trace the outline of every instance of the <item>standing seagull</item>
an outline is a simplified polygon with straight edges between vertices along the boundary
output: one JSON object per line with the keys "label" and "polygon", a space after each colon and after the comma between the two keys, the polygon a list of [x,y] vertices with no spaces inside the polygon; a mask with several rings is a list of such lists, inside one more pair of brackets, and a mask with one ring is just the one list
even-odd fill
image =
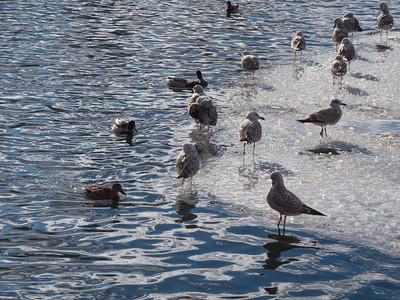
{"label": "standing seagull", "polygon": [[354,31],[356,31],[361,32],[362,30],[357,19],[356,19],[352,13],[347,13],[343,16],[342,20],[343,26],[347,29],[348,33],[351,33],[353,39],[353,35]]}
{"label": "standing seagull", "polygon": [[245,149],[246,143],[249,144],[253,143],[253,155],[255,152],[255,143],[259,141],[261,141],[260,140],[262,136],[262,128],[260,123],[257,119],[265,120],[264,118],[260,116],[257,112],[251,112],[247,114],[246,119],[242,123],[239,130],[239,135],[240,141],[244,141],[243,148],[243,154],[245,154]]}
{"label": "standing seagull", "polygon": [[382,37],[382,30],[386,30],[386,34],[388,35],[388,31],[392,28],[393,24],[394,21],[392,16],[389,14],[389,10],[388,6],[385,2],[381,2],[380,5],[380,14],[377,19],[377,23],[380,29],[380,34]]}
{"label": "standing seagull", "polygon": [[333,75],[333,85],[335,82],[335,76],[341,78],[341,84],[343,80],[343,76],[346,75],[347,71],[347,65],[343,59],[342,56],[338,55],[337,55],[335,59],[331,64],[331,71]]}
{"label": "standing seagull", "polygon": [[294,51],[295,57],[297,51],[300,51],[300,55],[302,54],[302,50],[305,50],[306,48],[306,42],[304,37],[303,36],[302,31],[297,31],[296,35],[293,37],[291,43],[291,47]]}
{"label": "standing seagull", "polygon": [[201,125],[216,126],[218,118],[218,113],[215,106],[214,106],[210,97],[204,95],[197,98],[195,102],[189,104],[188,108],[188,112],[191,117],[195,119],[196,123],[200,123],[200,131],[201,129]]}
{"label": "standing seagull", "polygon": [[309,115],[309,117],[305,119],[297,120],[298,122],[305,123],[311,123],[318,126],[321,126],[320,136],[323,137],[323,133],[325,128],[325,136],[327,136],[326,129],[326,125],[333,125],[337,123],[340,119],[342,115],[342,111],[340,107],[342,105],[346,105],[346,104],[337,99],[333,99],[335,100],[331,100],[329,107],[318,111]]}
{"label": "standing seagull", "polygon": [[253,78],[252,78],[254,81],[254,75],[255,71],[259,69],[259,61],[257,57],[253,55],[251,55],[249,51],[246,50],[242,52],[242,59],[241,64],[243,68],[245,71],[246,76],[247,76],[247,72],[249,72],[253,73]]}
{"label": "standing seagull", "polygon": [[176,169],[178,174],[178,178],[182,178],[182,186],[185,179],[190,178],[190,184],[192,184],[192,177],[198,172],[199,168],[199,158],[198,154],[194,145],[190,144],[185,144],[182,150],[177,157],[176,162]]}
{"label": "standing seagull", "polygon": [[285,234],[286,216],[296,216],[302,214],[306,214],[326,216],[303,203],[298,197],[288,190],[285,187],[282,175],[280,172],[275,172],[271,174],[272,186],[267,196],[267,201],[271,208],[279,212],[281,216],[277,225],[279,234],[280,236],[280,223],[282,219],[282,214],[284,217],[283,235]]}
{"label": "standing seagull", "polygon": [[332,35],[332,39],[336,44],[336,48],[338,44],[340,44],[343,39],[348,37],[348,32],[346,28],[344,26],[341,18],[336,18],[335,21],[334,30]]}
{"label": "standing seagull", "polygon": [[193,92],[192,95],[190,99],[189,106],[192,103],[196,102],[197,98],[201,97],[199,96],[203,96],[207,95],[205,94],[202,86],[201,85],[197,85],[193,88]]}
{"label": "standing seagull", "polygon": [[352,43],[351,43],[350,39],[346,38],[345,37],[342,41],[342,42],[339,47],[338,54],[339,55],[345,58],[349,63],[349,69],[350,67],[350,62],[355,56],[355,49]]}

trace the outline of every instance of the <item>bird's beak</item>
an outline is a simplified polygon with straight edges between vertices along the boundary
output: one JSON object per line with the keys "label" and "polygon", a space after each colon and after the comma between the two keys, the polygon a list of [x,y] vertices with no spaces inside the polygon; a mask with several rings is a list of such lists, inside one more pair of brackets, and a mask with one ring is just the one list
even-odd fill
{"label": "bird's beak", "polygon": [[121,191],[120,191],[123,195],[127,195],[126,194],[121,188]]}
{"label": "bird's beak", "polygon": [[137,132],[136,126],[133,126],[133,131]]}
{"label": "bird's beak", "polygon": [[265,120],[265,118],[264,117],[260,117],[261,120]]}
{"label": "bird's beak", "polygon": [[348,104],[344,103],[342,103],[340,104],[346,106]]}

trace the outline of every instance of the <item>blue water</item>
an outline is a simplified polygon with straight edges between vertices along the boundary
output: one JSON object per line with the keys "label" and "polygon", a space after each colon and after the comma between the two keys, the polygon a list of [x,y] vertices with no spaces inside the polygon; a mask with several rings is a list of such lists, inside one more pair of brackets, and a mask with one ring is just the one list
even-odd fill
{"label": "blue water", "polygon": [[[1,106],[0,123],[0,299],[94,298],[99,299],[187,299],[244,298],[397,299],[400,293],[399,176],[400,158],[399,69],[400,36],[396,29],[380,37],[376,24],[379,7],[377,1],[273,1],[242,1],[239,14],[226,17],[224,1],[76,1],[4,1],[0,3]],[[213,98],[219,113],[218,125],[211,132],[199,131],[186,112],[190,91],[174,91],[166,87],[166,76],[177,75],[192,79],[197,69],[201,69],[209,85],[205,92]],[[278,214],[267,206],[265,197],[270,187],[269,174],[277,170],[283,173],[287,187],[308,204],[327,214],[326,218],[303,216],[288,218],[286,237],[278,236],[276,225]],[[357,56],[342,86],[333,86],[329,66],[335,55],[335,47],[331,39],[333,20],[351,10],[359,20],[364,32],[353,35]],[[328,128],[329,138],[321,142],[318,126],[298,124],[295,120],[327,105],[333,96],[347,103],[341,122]],[[241,155],[242,146],[237,139],[238,126],[249,110],[256,110],[265,116],[263,139],[256,145],[256,155]],[[182,187],[176,178],[175,159],[186,142],[195,143],[201,158],[201,168],[190,187],[188,183]],[[127,194],[117,203],[87,200],[81,187],[92,183],[109,185],[119,181]],[[109,129],[116,117],[136,120],[138,132],[129,145],[123,137],[113,135]],[[246,80],[240,65],[240,53],[246,49],[260,58],[261,66],[253,83]],[[303,30],[308,45],[301,58],[294,60],[289,44],[294,30]],[[396,24],[400,16],[395,1],[389,3]]]}

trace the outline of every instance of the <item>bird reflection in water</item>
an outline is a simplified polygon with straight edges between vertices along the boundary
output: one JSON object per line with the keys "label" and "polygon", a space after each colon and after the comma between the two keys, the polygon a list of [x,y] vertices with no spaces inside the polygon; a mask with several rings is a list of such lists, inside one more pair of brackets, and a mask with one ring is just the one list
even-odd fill
{"label": "bird reflection in water", "polygon": [[181,215],[182,216],[174,221],[177,223],[182,223],[186,222],[191,221],[197,218],[197,215],[194,214],[190,211],[195,208],[197,203],[198,203],[198,195],[197,191],[192,191],[189,193],[184,193],[177,196],[178,200],[176,202],[176,210],[175,210],[177,214]]}
{"label": "bird reflection in water", "polygon": [[117,209],[119,206],[119,200],[96,200],[96,201],[84,203],[83,207],[88,207],[103,208],[108,207],[112,209]]}

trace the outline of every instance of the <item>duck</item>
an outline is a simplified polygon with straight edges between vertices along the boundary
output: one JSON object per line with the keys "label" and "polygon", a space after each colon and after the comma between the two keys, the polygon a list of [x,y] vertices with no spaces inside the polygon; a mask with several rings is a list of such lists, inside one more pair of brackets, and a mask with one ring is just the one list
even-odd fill
{"label": "duck", "polygon": [[83,187],[87,197],[94,200],[111,200],[115,201],[119,200],[119,192],[124,195],[126,195],[126,194],[123,190],[121,184],[117,183],[114,183],[110,189],[109,187],[102,185],[87,185]]}
{"label": "duck", "polygon": [[128,121],[121,118],[116,118],[113,125],[112,125],[111,129],[114,134],[132,134],[133,132],[137,132],[135,120]]}
{"label": "duck", "polygon": [[250,144],[253,143],[253,155],[255,152],[255,143],[259,141],[261,141],[260,140],[262,136],[262,127],[258,119],[265,120],[265,118],[260,116],[259,115],[258,113],[254,111],[255,112],[250,112],[246,115],[246,119],[241,123],[239,130],[239,138],[241,142],[244,142],[243,147],[243,154],[245,154],[245,148],[246,144]]}
{"label": "duck", "polygon": [[382,37],[382,30],[386,30],[386,34],[388,34],[388,32],[392,27],[394,22],[393,18],[389,13],[389,9],[388,5],[384,2],[381,2],[380,5],[380,14],[377,19],[377,23],[380,29],[380,34]]}
{"label": "duck", "polygon": [[302,50],[305,50],[306,48],[306,42],[304,37],[302,31],[297,31],[295,36],[292,39],[291,43],[291,47],[294,51],[295,57],[297,51],[300,51],[300,55],[302,54]]}
{"label": "duck", "polygon": [[192,179],[194,175],[198,172],[200,163],[199,156],[196,149],[194,145],[188,143],[184,145],[182,150],[177,157],[176,162],[176,170],[178,174],[178,179],[182,179],[182,186],[185,179],[190,178],[190,184],[192,184]]}
{"label": "duck", "polygon": [[232,13],[237,13],[239,10],[239,5],[237,4],[232,4],[231,1],[227,1],[226,6],[226,11],[228,16]]}
{"label": "duck", "polygon": [[247,78],[247,72],[253,73],[253,81],[254,79],[254,75],[255,71],[259,69],[260,66],[258,58],[255,56],[250,54],[250,52],[246,50],[245,49],[242,53],[242,58],[241,63],[242,67],[245,71],[246,76]]}
{"label": "duck", "polygon": [[191,89],[195,87],[193,86],[200,85],[204,88],[208,86],[208,82],[204,80],[202,76],[202,72],[198,69],[196,72],[197,79],[193,81],[189,82],[189,81],[181,77],[177,76],[168,76],[167,81],[167,85],[172,88],[187,88]]}

